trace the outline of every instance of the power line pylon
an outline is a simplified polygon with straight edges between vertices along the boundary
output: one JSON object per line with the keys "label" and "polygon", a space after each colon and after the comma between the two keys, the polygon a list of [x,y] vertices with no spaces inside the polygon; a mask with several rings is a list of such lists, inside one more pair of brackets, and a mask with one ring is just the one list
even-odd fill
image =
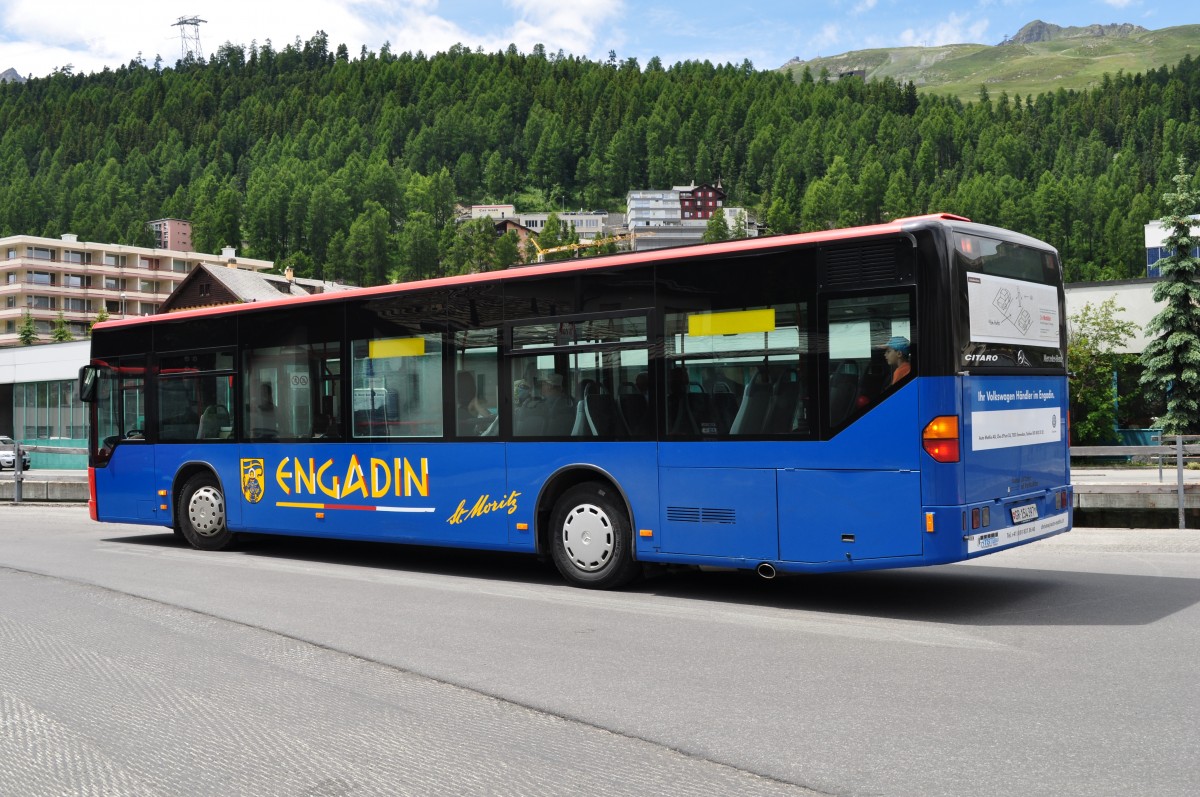
{"label": "power line pylon", "polygon": [[208,21],[195,16],[190,17],[180,17],[172,26],[180,28],[182,60],[189,60],[189,55],[196,60],[200,60],[204,58],[199,35],[199,25]]}

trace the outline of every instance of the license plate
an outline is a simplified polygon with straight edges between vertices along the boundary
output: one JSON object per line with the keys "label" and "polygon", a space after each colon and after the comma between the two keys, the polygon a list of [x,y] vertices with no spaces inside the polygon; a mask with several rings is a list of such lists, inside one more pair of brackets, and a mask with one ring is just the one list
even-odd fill
{"label": "license plate", "polygon": [[1010,509],[1013,524],[1019,524],[1038,519],[1038,512],[1036,504],[1028,504],[1030,505],[1015,506]]}

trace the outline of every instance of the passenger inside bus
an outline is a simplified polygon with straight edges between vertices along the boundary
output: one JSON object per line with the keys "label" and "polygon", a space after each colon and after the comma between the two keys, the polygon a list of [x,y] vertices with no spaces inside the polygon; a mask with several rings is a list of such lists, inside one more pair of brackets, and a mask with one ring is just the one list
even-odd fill
{"label": "passenger inside bus", "polygon": [[265,382],[261,384],[259,398],[251,408],[251,436],[255,438],[274,438],[278,436],[278,424],[275,404],[273,398],[271,385]]}
{"label": "passenger inside bus", "polygon": [[458,427],[459,434],[463,436],[479,436],[492,425],[493,415],[478,395],[475,375],[468,371],[459,371],[456,376],[456,392]]}
{"label": "passenger inside bus", "polygon": [[884,355],[888,365],[892,370],[889,385],[894,386],[903,380],[910,372],[911,368],[909,360],[910,343],[908,339],[902,336],[894,336],[884,344]]}

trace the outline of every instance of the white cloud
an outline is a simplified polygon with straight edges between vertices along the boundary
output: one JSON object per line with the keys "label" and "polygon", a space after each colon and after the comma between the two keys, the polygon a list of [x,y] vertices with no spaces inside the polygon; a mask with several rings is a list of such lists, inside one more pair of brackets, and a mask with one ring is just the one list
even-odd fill
{"label": "white cloud", "polygon": [[861,0],[852,8],[852,13],[857,15],[866,13],[874,9],[877,4],[877,0]]}
{"label": "white cloud", "polygon": [[939,46],[962,43],[977,43],[983,40],[990,23],[986,18],[971,21],[968,16],[952,13],[947,19],[931,27],[917,29],[909,28],[901,32],[899,39],[905,46]]}
{"label": "white cloud", "polygon": [[816,54],[820,54],[823,50],[828,54],[828,49],[837,45],[842,41],[842,31],[840,26],[835,23],[828,23],[821,28],[817,34],[809,39],[808,46]]}
{"label": "white cloud", "polygon": [[1103,0],[1106,4],[1115,8],[1123,9],[1133,4],[1133,0]]}

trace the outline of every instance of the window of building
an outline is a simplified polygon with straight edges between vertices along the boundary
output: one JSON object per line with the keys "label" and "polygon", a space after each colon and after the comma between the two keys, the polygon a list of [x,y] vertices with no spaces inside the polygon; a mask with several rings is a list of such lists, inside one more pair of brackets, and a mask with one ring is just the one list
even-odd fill
{"label": "window of building", "polygon": [[26,306],[33,309],[46,309],[51,310],[56,309],[56,304],[55,297],[42,296],[36,295],[27,295]]}
{"label": "window of building", "polygon": [[50,260],[54,260],[54,250],[48,249],[50,248],[29,246],[26,250],[27,256],[34,259]]}
{"label": "window of building", "polygon": [[51,286],[55,284],[54,274],[46,272],[40,272],[32,271],[27,273],[26,282],[29,284]]}
{"label": "window of building", "polygon": [[73,274],[68,274],[63,276],[63,286],[71,288],[91,288],[91,277],[87,275]]}
{"label": "window of building", "polygon": [[125,267],[127,262],[127,256],[123,254],[115,254],[105,253],[103,256],[103,264],[108,266]]}
{"label": "window of building", "polygon": [[155,293],[158,289],[158,283],[150,280],[139,280],[139,291],[143,293]]}
{"label": "window of building", "polygon": [[90,300],[72,297],[67,297],[63,299],[63,310],[70,312],[90,312],[92,308],[92,304]]}
{"label": "window of building", "polygon": [[91,256],[89,252],[70,250],[64,250],[62,254],[62,259],[64,262],[80,264],[87,264],[91,262]]}
{"label": "window of building", "polygon": [[171,271],[179,273],[187,273],[189,270],[189,265],[187,261],[178,259],[172,259],[171,266]]}
{"label": "window of building", "polygon": [[126,290],[126,281],[124,278],[108,277],[104,277],[104,290]]}

